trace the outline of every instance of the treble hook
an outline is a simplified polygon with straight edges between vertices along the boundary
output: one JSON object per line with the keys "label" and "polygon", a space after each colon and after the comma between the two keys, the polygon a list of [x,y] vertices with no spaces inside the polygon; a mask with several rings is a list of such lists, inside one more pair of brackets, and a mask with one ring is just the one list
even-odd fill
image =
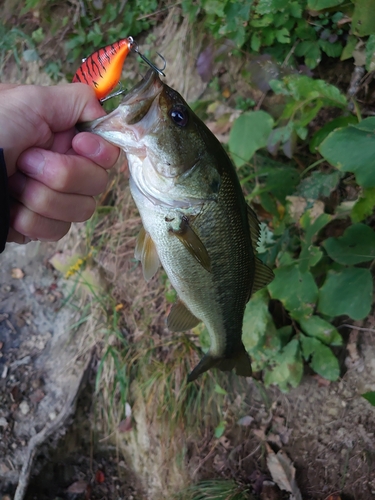
{"label": "treble hook", "polygon": [[142,54],[139,50],[138,44],[134,41],[131,50],[132,50],[140,56],[142,60],[146,63],[155,71],[160,75],[165,77],[164,71],[166,67],[166,61],[164,57],[159,53],[157,51],[157,55],[163,60],[164,64],[163,68],[159,68],[152,63],[147,57]]}

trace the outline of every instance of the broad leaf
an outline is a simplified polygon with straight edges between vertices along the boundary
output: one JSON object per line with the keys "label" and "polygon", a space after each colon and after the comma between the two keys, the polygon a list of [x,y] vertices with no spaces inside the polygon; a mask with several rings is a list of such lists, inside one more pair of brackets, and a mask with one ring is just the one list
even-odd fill
{"label": "broad leaf", "polygon": [[[315,153],[318,147],[329,134],[331,132],[337,129],[348,126],[350,124],[358,124],[358,119],[352,115],[335,118],[327,123],[314,134],[311,139],[309,144],[309,148],[311,153]],[[313,172],[312,176],[313,175],[319,173],[322,175],[327,175],[320,172]],[[355,37],[356,42],[357,44],[357,38]]]}
{"label": "broad leaf", "polygon": [[322,243],[324,247],[330,257],[337,262],[344,265],[354,265],[363,262],[367,262],[373,260],[375,257],[375,232],[368,226],[361,223],[350,225],[341,237],[335,238],[333,237],[329,238]]}
{"label": "broad leaf", "polygon": [[342,345],[342,338],[341,336],[335,327],[320,317],[315,315],[306,318],[302,318],[299,322],[302,329],[308,336],[313,337],[328,345],[336,345],[334,346]]}
{"label": "broad leaf", "polygon": [[264,375],[264,382],[266,386],[273,384],[278,385],[281,390],[285,392],[289,390],[289,386],[296,387],[299,385],[303,374],[303,363],[299,343],[296,339],[292,339],[274,358],[273,361],[274,365],[272,369],[266,369]]}
{"label": "broad leaf", "polygon": [[351,214],[351,218],[353,222],[360,222],[373,213],[375,206],[375,188],[371,188],[367,189],[364,189],[360,197],[357,201],[352,209]]}
{"label": "broad leaf", "polygon": [[362,397],[369,401],[372,406],[375,406],[375,391],[372,391],[362,394]]}
{"label": "broad leaf", "polygon": [[332,191],[336,188],[340,178],[340,173],[336,171],[328,174],[327,174],[318,171],[314,172],[308,177],[302,180],[298,188],[297,193],[307,199],[311,199],[315,200],[321,197],[328,197]]}
{"label": "broad leaf", "polygon": [[243,331],[242,340],[246,349],[250,351],[259,345],[264,347],[267,342],[267,337],[271,340],[277,338],[276,328],[273,322],[272,317],[268,309],[268,294],[263,290],[261,290],[253,295],[246,307],[243,323]]}
{"label": "broad leaf", "polygon": [[321,144],[318,149],[322,156],[334,166],[344,172],[354,172],[357,180],[360,185],[366,188],[375,187],[375,172],[374,168],[375,148],[375,123],[374,118],[368,118],[356,125],[350,125],[347,127],[333,131],[328,136]]}
{"label": "broad leaf", "polygon": [[267,286],[272,298],[280,300],[293,318],[298,319],[312,314],[318,295],[318,288],[311,273],[307,271],[303,273],[297,265],[282,267],[275,270],[275,279]]}
{"label": "broad leaf", "polygon": [[326,9],[337,6],[343,3],[343,0],[308,0],[308,8],[312,10],[318,11]]}
{"label": "broad leaf", "polygon": [[323,314],[333,317],[341,315],[347,315],[355,320],[359,320],[363,319],[370,313],[372,302],[373,285],[371,272],[367,269],[351,267],[338,271],[330,270],[322,287],[319,291],[318,311]]}
{"label": "broad leaf", "polygon": [[333,381],[337,380],[340,374],[339,364],[337,359],[330,349],[315,338],[307,337],[302,334],[300,338],[304,357],[308,362],[311,356],[311,360],[309,363],[313,370],[324,378]]}
{"label": "broad leaf", "polygon": [[375,0],[357,0],[353,3],[355,4],[354,11],[352,18],[351,29],[354,34],[362,37],[370,35],[375,33]]}
{"label": "broad leaf", "polygon": [[235,121],[231,130],[228,145],[234,162],[236,167],[240,167],[250,160],[257,150],[266,146],[268,138],[272,130],[274,122],[272,117],[267,113],[263,111],[253,111],[244,113]]}

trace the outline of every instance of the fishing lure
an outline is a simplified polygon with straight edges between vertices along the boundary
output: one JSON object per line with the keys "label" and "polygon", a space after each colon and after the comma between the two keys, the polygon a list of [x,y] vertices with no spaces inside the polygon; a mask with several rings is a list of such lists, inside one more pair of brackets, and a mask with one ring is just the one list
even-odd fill
{"label": "fishing lure", "polygon": [[134,39],[130,36],[105,47],[99,49],[89,56],[84,59],[74,76],[73,82],[78,82],[85,83],[93,87],[96,95],[99,100],[103,102],[107,98],[117,95],[122,92],[121,90],[109,97],[110,92],[116,87],[120,80],[123,65],[126,58],[134,44]]}
{"label": "fishing lure", "polygon": [[93,87],[98,100],[103,102],[124,92],[123,88],[111,94],[110,93],[116,86],[119,83],[124,62],[130,51],[137,53],[153,70],[164,76],[163,70],[165,69],[166,63],[165,59],[158,53],[164,62],[164,67],[160,70],[139,51],[138,44],[134,41],[133,37],[129,36],[112,44],[99,49],[89,56],[85,58],[75,74],[72,82],[78,82],[85,83]]}

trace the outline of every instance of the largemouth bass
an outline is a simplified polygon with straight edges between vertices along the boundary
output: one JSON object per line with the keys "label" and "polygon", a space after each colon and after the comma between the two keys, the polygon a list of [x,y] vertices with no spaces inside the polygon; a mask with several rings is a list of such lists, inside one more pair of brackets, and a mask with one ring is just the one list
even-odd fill
{"label": "largemouth bass", "polygon": [[153,277],[159,266],[159,259],[180,299],[173,306],[167,320],[168,329],[176,332],[191,329],[201,321],[205,324],[210,336],[210,349],[189,375],[188,380],[193,381],[202,373],[213,367],[226,371],[234,369],[238,375],[251,376],[251,362],[242,342],[242,326],[245,307],[252,293],[264,286],[272,280],[274,274],[254,255],[259,235],[259,224],[255,214],[245,201],[235,169],[221,144],[201,120],[197,117],[178,93],[161,81],[157,73],[149,69],[144,79],[127,94],[118,108],[108,115],[79,127],[97,134],[126,151],[130,173],[130,189],[141,216],[143,227],[137,241],[135,255],[142,263],[144,275],[147,281]]}

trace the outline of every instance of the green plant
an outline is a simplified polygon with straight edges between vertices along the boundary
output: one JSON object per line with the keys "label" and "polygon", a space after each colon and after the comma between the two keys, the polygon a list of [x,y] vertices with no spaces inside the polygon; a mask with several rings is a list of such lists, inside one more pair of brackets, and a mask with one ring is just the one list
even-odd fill
{"label": "green plant", "polygon": [[[260,291],[250,300],[245,313],[243,333],[244,343],[252,358],[255,370],[263,370],[265,385],[276,384],[283,390],[300,383],[304,361],[318,374],[330,380],[336,380],[340,373],[338,361],[330,347],[342,345],[342,339],[333,323],[338,316],[346,315],[355,320],[364,319],[371,310],[373,287],[371,264],[375,259],[375,233],[372,228],[362,222],[371,216],[375,203],[374,187],[375,177],[372,166],[375,119],[368,118],[358,123],[357,118],[346,114],[347,101],[337,88],[321,80],[314,80],[305,76],[291,75],[280,81],[272,81],[271,86],[277,94],[285,95],[285,106],[277,123],[264,111],[245,111],[233,124],[228,145],[249,201],[259,203],[272,218],[271,228],[263,224],[258,252],[267,265],[276,266],[274,281],[268,285],[268,291]],[[326,211],[325,202],[338,187],[347,183],[355,186],[358,196],[349,206],[337,204]],[[333,106],[345,113],[309,136],[309,125],[324,106]],[[311,165],[302,172],[294,161],[297,139],[310,147]],[[281,303],[286,314],[283,322],[276,327],[274,318],[269,311],[270,298]],[[261,151],[267,147],[276,155],[281,144],[289,161],[271,160]],[[344,224],[340,236],[327,236],[327,227],[340,221]],[[325,170],[312,170],[323,163],[327,159],[334,168],[325,165]]]}

